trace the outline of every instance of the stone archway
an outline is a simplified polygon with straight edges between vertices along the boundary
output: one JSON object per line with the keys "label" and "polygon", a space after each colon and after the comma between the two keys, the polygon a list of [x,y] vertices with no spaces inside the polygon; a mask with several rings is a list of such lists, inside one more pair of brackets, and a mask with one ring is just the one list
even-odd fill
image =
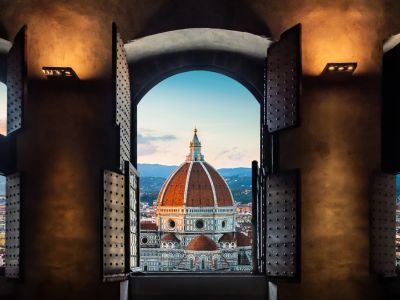
{"label": "stone archway", "polygon": [[245,32],[221,29],[199,28],[192,28],[166,32],[145,37],[125,44],[131,77],[132,96],[133,102],[138,103],[147,91],[164,79],[181,72],[195,70],[207,70],[221,73],[236,80],[248,88],[258,101],[261,101],[263,95],[264,61],[267,55],[267,50],[272,42],[269,38],[260,36]]}
{"label": "stone archway", "polygon": [[273,41],[269,38],[249,33],[222,29],[200,28],[191,28],[165,32],[144,37],[125,44],[130,73],[132,105],[132,148],[132,164],[137,165],[137,143],[136,139],[137,127],[137,105],[145,94],[157,84],[166,78],[185,71],[202,70],[217,72],[232,78],[240,83],[250,91],[259,103],[263,101],[264,87],[264,71],[268,48]]}

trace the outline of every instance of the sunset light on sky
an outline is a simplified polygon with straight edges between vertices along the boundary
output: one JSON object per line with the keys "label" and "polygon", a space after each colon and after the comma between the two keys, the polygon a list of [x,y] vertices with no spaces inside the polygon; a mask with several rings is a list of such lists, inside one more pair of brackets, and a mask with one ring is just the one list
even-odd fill
{"label": "sunset light on sky", "polygon": [[198,128],[198,136],[202,144],[202,151],[206,160],[217,168],[226,167],[251,167],[251,160],[259,160],[259,119],[260,110],[259,105],[255,98],[243,85],[228,77],[217,73],[205,71],[192,71],[175,75],[166,79],[158,84],[145,95],[138,106],[138,163],[155,163],[167,165],[177,165],[183,162],[189,150],[188,146],[193,134],[194,126]]}

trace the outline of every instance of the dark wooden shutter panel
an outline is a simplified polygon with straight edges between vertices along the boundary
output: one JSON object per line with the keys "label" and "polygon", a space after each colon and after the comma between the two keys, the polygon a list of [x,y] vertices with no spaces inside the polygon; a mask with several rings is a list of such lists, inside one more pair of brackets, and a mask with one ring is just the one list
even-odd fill
{"label": "dark wooden shutter panel", "polygon": [[300,215],[299,200],[300,196],[299,189],[299,170],[290,170],[267,176],[266,219],[266,272],[267,276],[278,277],[295,277],[299,275],[300,257]]}
{"label": "dark wooden shutter panel", "polygon": [[7,72],[6,76],[7,94],[7,136],[0,136],[0,172],[6,175],[16,173],[16,134],[22,127],[23,117],[23,107],[26,79],[25,41],[26,27],[24,26],[15,37],[14,42],[7,55]]}
{"label": "dark wooden shutter panel", "polygon": [[268,132],[272,133],[277,132],[285,129],[297,126],[299,122],[299,116],[298,107],[300,91],[301,65],[301,50],[300,46],[301,40],[300,36],[301,28],[300,23],[282,34],[280,40],[269,47],[266,62],[266,86],[264,98],[265,114],[266,121],[263,123],[267,125]]}
{"label": "dark wooden shutter panel", "polygon": [[382,150],[382,171],[395,174],[400,172],[400,139],[398,138],[400,135],[400,103],[398,95],[398,90],[400,74],[400,44],[383,54],[382,75],[382,116],[381,121],[382,143],[381,152]]}
{"label": "dark wooden shutter panel", "polygon": [[120,129],[120,168],[121,172],[124,172],[124,161],[130,161],[131,135],[130,137],[131,127],[131,96],[129,76],[129,71],[126,54],[124,47],[124,43],[121,36],[118,32],[115,24],[113,24],[113,65],[115,85],[115,106],[116,108],[115,112],[116,124]]}
{"label": "dark wooden shutter panel", "polygon": [[139,228],[139,220],[138,216],[139,210],[139,175],[137,171],[130,162],[125,162],[125,184],[126,190],[125,195],[126,219],[126,223],[128,227],[128,230],[126,230],[126,236],[127,252],[126,256],[127,260],[126,264],[128,268],[128,272],[134,272],[139,270]]}
{"label": "dark wooden shutter panel", "polygon": [[18,132],[23,127],[23,109],[26,78],[25,43],[26,29],[25,25],[18,33],[10,50],[7,57],[7,76],[6,80],[7,88],[7,137],[2,137],[0,145],[2,148],[0,152],[6,156],[0,158],[1,171],[6,175],[6,235],[5,274],[7,278],[20,278],[20,254],[21,250],[20,243],[21,195],[21,182],[20,175],[16,169],[16,140]]}
{"label": "dark wooden shutter panel", "polygon": [[396,175],[386,174],[377,174],[374,179],[372,190],[371,217],[371,268],[374,273],[387,277],[396,276],[395,268],[396,262],[396,179]]}
{"label": "dark wooden shutter panel", "polygon": [[103,178],[104,195],[103,210],[103,281],[121,281],[126,278],[125,239],[125,180],[123,174],[105,170]]}
{"label": "dark wooden shutter panel", "polygon": [[18,130],[22,127],[22,121],[23,103],[25,87],[25,71],[26,67],[25,56],[25,35],[26,27],[23,27],[17,35],[7,57],[7,101],[7,134],[10,134]]}
{"label": "dark wooden shutter panel", "polygon": [[6,177],[6,238],[5,261],[5,274],[7,278],[13,278],[15,279],[20,277],[20,205],[20,176],[17,172],[16,174],[10,175]]}

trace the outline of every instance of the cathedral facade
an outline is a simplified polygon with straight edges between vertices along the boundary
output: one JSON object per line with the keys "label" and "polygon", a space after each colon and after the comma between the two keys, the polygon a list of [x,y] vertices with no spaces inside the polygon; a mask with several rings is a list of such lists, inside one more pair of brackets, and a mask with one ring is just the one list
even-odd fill
{"label": "cathedral facade", "polygon": [[234,199],[227,184],[218,171],[205,161],[201,151],[201,145],[195,128],[193,138],[190,144],[190,153],[186,156],[186,160],[169,176],[162,187],[158,196],[155,222],[141,222],[140,249],[140,264],[144,271],[229,271],[248,272],[252,271],[251,248],[251,237],[237,230],[236,223],[236,208]]}

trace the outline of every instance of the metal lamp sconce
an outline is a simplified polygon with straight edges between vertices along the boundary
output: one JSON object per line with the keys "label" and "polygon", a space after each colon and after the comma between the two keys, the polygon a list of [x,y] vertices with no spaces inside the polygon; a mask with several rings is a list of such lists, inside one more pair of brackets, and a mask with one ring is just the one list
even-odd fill
{"label": "metal lamp sconce", "polygon": [[47,78],[48,79],[75,79],[75,80],[79,79],[79,78],[75,72],[71,67],[42,67],[42,72]]}
{"label": "metal lamp sconce", "polygon": [[345,79],[352,76],[354,72],[357,67],[357,63],[355,62],[351,62],[349,63],[327,63],[321,74],[322,77],[336,79]]}

